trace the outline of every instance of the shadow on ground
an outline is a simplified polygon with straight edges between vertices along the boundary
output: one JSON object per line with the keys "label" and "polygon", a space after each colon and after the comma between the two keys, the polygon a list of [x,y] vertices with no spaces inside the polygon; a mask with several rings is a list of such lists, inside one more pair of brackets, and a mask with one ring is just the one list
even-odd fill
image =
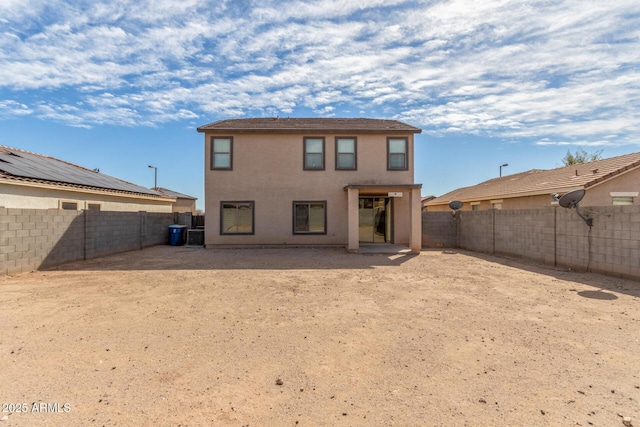
{"label": "shadow on ground", "polygon": [[445,253],[454,254],[458,253],[506,266],[553,277],[560,280],[571,281],[595,288],[598,290],[577,292],[577,294],[584,298],[600,300],[614,300],[618,298],[610,292],[625,294],[640,298],[640,282],[628,279],[583,271],[577,271],[566,268],[556,267],[538,263],[523,259],[502,256],[492,255],[460,250],[451,250],[442,252]]}
{"label": "shadow on ground", "polygon": [[418,256],[405,250],[360,253],[349,253],[343,248],[290,247],[274,248],[239,248],[209,249],[162,245],[148,248],[138,251],[132,251],[91,260],[68,263],[52,269],[62,271],[85,270],[89,271],[148,270],[225,270],[234,269],[241,270],[264,269],[287,270],[314,269],[364,269],[385,266],[398,266]]}
{"label": "shadow on ground", "polygon": [[[290,247],[274,248],[236,248],[214,249],[195,248],[161,245],[138,251],[132,251],[91,260],[68,263],[52,269],[59,271],[93,271],[196,270],[329,270],[338,269],[353,270],[404,265],[420,255],[404,251],[381,253],[349,253],[343,248]],[[440,250],[424,250],[423,253],[434,252],[443,256],[435,258],[430,262],[447,262],[447,257],[460,256],[467,256],[506,266],[588,286],[595,289],[580,292],[576,289],[578,295],[585,298],[605,301],[617,299],[613,293],[622,293],[640,298],[640,282],[593,273],[581,272],[558,268],[524,260],[460,250]]]}

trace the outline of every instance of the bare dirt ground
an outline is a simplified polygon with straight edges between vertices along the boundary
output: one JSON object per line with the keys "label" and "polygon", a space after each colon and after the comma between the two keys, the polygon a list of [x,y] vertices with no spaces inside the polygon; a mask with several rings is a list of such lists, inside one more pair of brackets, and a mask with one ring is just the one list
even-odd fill
{"label": "bare dirt ground", "polygon": [[640,284],[632,281],[548,268],[522,262],[464,252],[424,251],[419,255],[354,255],[339,249],[239,249],[221,250],[161,246],[61,267],[57,270],[0,278],[0,401],[2,408],[0,426],[180,426],[611,426],[640,425]]}

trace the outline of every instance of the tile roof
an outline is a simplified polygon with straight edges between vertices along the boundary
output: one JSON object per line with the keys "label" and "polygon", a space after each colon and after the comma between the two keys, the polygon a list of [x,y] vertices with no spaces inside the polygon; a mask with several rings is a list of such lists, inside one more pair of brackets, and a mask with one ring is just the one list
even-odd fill
{"label": "tile roof", "polygon": [[155,190],[163,194],[170,196],[170,197],[188,199],[197,200],[197,198],[177,192],[175,191],[160,187],[156,187]]}
{"label": "tile roof", "polygon": [[52,185],[69,189],[80,189],[132,195],[159,198],[174,198],[162,194],[151,189],[134,184],[108,175],[48,156],[5,146],[0,146],[0,179],[5,182],[27,183],[47,185]]}
{"label": "tile roof", "polygon": [[255,133],[331,132],[386,133],[421,133],[421,129],[396,120],[371,119],[367,118],[245,118],[241,119],[234,119],[222,120],[199,127],[197,132],[232,132]]}
{"label": "tile roof", "polygon": [[445,204],[453,200],[468,201],[475,201],[500,198],[549,194],[582,188],[586,189],[633,169],[640,167],[640,152],[595,161],[548,170],[533,170],[492,179],[476,185],[457,189],[436,198],[426,203],[427,206]]}

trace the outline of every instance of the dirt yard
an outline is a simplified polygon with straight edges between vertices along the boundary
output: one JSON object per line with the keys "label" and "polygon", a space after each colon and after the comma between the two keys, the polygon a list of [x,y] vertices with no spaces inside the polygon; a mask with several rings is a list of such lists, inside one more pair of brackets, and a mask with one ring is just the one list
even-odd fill
{"label": "dirt yard", "polygon": [[544,267],[512,260],[462,252],[424,251],[419,255],[354,255],[339,249],[236,249],[220,250],[161,246],[91,261],[69,264],[56,270],[0,278],[0,376],[0,426],[458,426],[640,426],[640,283]]}

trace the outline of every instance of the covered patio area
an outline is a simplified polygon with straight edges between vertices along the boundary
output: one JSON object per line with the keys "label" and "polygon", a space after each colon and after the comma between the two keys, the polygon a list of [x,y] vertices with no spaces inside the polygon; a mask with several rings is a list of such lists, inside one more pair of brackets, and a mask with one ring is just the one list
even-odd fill
{"label": "covered patio area", "polygon": [[351,252],[360,252],[360,244],[366,244],[368,248],[372,245],[406,245],[411,252],[418,253],[421,249],[421,184],[348,184],[344,188],[348,195],[348,244],[347,249]]}

